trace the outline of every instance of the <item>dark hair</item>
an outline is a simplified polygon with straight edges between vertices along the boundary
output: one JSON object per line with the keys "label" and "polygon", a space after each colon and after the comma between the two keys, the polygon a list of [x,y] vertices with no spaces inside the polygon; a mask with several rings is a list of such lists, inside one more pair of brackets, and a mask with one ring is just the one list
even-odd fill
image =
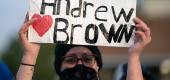
{"label": "dark hair", "polygon": [[60,73],[61,64],[62,60],[61,59],[64,55],[65,57],[65,55],[70,49],[74,47],[81,46],[88,48],[92,53],[96,55],[97,66],[98,64],[99,68],[99,71],[102,67],[103,63],[102,64],[102,59],[101,54],[99,50],[96,46],[92,46],[80,45],[75,45],[61,44],[57,44],[55,50],[55,61],[54,66],[57,74],[60,75],[61,71]]}

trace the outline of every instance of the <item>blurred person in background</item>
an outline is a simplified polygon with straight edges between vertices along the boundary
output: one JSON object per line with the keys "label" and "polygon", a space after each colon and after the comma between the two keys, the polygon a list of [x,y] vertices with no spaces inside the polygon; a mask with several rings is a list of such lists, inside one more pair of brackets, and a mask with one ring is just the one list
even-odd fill
{"label": "blurred person in background", "polygon": [[[117,68],[115,74],[114,78],[115,77],[113,80],[126,80],[127,75],[126,75],[128,67],[128,64],[126,63],[124,64],[120,64]],[[147,66],[143,65],[141,65],[143,77],[144,80],[158,80],[156,76],[151,72]]]}
{"label": "blurred person in background", "polygon": [[13,75],[9,69],[6,64],[1,61],[0,62],[0,80],[14,80],[14,76]]}
{"label": "blurred person in background", "polygon": [[[101,54],[96,46],[92,46],[76,45],[78,46],[73,45],[61,44],[57,44],[55,52],[56,55],[55,64],[54,64],[56,72],[59,75],[60,79],[61,80],[100,80],[100,78],[99,73],[102,67],[102,61]],[[135,36],[135,41],[134,45],[130,46],[128,51],[129,55],[128,65],[127,76],[127,80],[143,80],[142,71],[141,72],[140,56],[142,51],[147,44],[151,42],[150,30],[144,22],[138,18],[135,18],[134,20],[136,24],[136,29],[135,33],[136,37]],[[19,32],[20,39],[25,49],[25,51],[21,61],[21,64],[19,68],[18,72],[16,76],[17,80],[32,80],[34,69],[36,63],[37,57],[39,53],[40,48],[40,44],[36,43],[32,43],[28,41],[27,36],[27,32],[29,27],[36,19],[34,18],[30,20],[29,21],[27,17],[26,20],[24,24],[22,26]]]}

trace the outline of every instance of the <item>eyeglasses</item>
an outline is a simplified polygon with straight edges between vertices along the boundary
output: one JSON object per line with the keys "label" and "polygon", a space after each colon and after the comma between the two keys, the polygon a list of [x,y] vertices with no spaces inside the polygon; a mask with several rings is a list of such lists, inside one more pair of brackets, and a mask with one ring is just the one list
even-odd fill
{"label": "eyeglasses", "polygon": [[94,65],[96,56],[94,55],[84,55],[80,58],[79,58],[76,56],[66,56],[62,57],[62,60],[64,64],[66,64],[73,65],[73,66],[77,65],[79,60],[81,60],[82,64],[85,66],[89,67],[93,65]]}

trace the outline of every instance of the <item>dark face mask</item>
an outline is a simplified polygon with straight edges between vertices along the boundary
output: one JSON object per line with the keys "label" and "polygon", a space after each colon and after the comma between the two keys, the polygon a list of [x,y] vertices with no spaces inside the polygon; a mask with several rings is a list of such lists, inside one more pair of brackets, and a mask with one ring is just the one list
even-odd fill
{"label": "dark face mask", "polygon": [[63,80],[98,80],[97,74],[95,70],[91,68],[87,67],[86,67],[83,65],[78,65],[73,68],[69,68],[62,71],[61,74],[60,79]]}

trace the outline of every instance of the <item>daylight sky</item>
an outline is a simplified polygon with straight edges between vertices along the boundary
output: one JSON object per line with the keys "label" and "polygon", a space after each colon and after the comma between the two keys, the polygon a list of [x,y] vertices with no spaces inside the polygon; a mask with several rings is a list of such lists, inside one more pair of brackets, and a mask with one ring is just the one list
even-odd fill
{"label": "daylight sky", "polygon": [[20,28],[20,26],[23,22],[26,11],[27,13],[28,7],[28,0],[1,0],[0,5],[0,29],[1,27],[0,32],[0,53],[6,48],[11,40],[17,36],[19,28]]}

